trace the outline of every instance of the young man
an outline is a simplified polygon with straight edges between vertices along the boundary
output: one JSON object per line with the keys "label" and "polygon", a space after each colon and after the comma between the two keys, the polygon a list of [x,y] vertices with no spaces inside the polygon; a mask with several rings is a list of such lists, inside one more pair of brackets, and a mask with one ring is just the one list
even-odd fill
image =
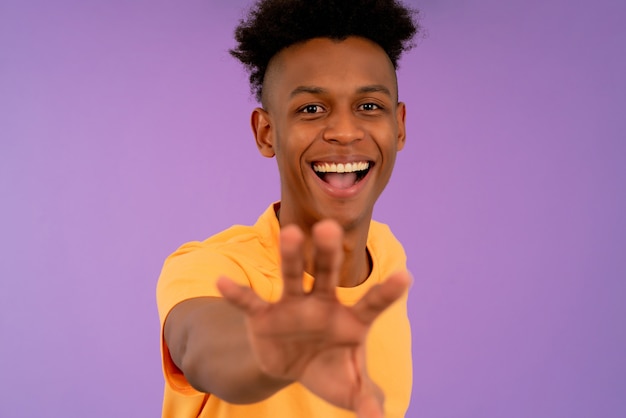
{"label": "young man", "polygon": [[230,52],[249,68],[252,88],[263,107],[253,110],[251,120],[256,143],[263,157],[276,157],[281,179],[281,201],[270,206],[253,227],[235,226],[202,242],[186,243],[166,260],[158,285],[157,297],[162,327],[162,355],[166,382],[163,417],[299,417],[377,417],[403,417],[409,404],[411,388],[410,330],[406,312],[406,293],[410,280],[403,250],[387,227],[371,220],[374,204],[391,176],[397,151],[402,149],[405,139],[405,105],[398,100],[395,64],[417,30],[411,11],[393,0],[336,1],[261,0],[237,29],[238,48]]}

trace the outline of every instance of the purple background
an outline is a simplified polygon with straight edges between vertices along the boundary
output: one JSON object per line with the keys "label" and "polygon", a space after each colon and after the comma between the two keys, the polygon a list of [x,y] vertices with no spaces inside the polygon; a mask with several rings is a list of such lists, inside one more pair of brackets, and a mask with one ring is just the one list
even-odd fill
{"label": "purple background", "polygon": [[[601,0],[468,0],[449,2],[425,0],[419,3],[427,35],[401,63],[400,89],[409,111],[407,148],[399,155],[397,170],[375,213],[379,220],[389,223],[406,248],[415,280],[410,296],[410,312],[414,328],[415,384],[409,418],[626,417],[626,117],[624,1]],[[154,287],[164,258],[182,242],[204,238],[234,223],[251,223],[279,193],[275,162],[258,156],[247,122],[254,101],[249,97],[246,74],[226,52],[245,1],[155,1],[3,0],[0,4],[0,272],[0,417],[157,417],[160,413],[162,384]]]}

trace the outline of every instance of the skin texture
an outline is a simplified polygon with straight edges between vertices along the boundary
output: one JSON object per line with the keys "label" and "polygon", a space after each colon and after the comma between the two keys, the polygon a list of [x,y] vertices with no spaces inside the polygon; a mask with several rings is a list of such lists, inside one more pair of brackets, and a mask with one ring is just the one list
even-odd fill
{"label": "skin texture", "polygon": [[[373,321],[406,291],[411,280],[407,272],[395,273],[383,283],[372,288],[352,307],[345,306],[336,299],[336,286],[354,286],[364,281],[370,272],[366,241],[374,204],[390,178],[397,151],[402,148],[405,138],[405,106],[397,101],[395,72],[386,54],[375,44],[362,38],[348,38],[342,42],[318,38],[284,49],[271,60],[265,86],[265,109],[255,108],[251,119],[257,145],[263,156],[276,157],[281,179],[280,240],[284,293],[277,303],[266,303],[249,288],[238,286],[226,277],[217,281],[224,298],[198,298],[182,302],[172,310],[165,323],[165,337],[172,359],[195,388],[234,403],[247,403],[262,400],[295,381],[334,405],[355,411],[360,418],[379,418],[383,416],[384,393],[368,376],[365,360],[365,339]],[[311,164],[317,161],[364,161],[372,162],[368,175],[349,191],[330,189],[313,171]],[[302,289],[302,277],[305,270],[315,277],[314,288],[308,293]]]}

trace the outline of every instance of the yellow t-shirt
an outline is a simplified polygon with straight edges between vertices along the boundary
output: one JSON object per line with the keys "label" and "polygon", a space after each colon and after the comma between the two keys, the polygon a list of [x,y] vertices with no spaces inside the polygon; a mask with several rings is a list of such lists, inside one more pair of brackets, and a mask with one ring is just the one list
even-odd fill
{"label": "yellow t-shirt", "polygon": [[[226,276],[243,285],[250,286],[265,300],[276,301],[282,293],[282,280],[280,274],[278,240],[280,227],[272,204],[253,226],[234,226],[202,242],[192,242],[184,245],[166,259],[157,287],[157,302],[161,324],[161,347],[165,382],[163,418],[302,418],[313,417],[336,418],[354,418],[354,413],[333,406],[314,395],[298,383],[291,384],[264,401],[246,405],[233,405],[209,394],[199,392],[191,387],[180,370],[172,362],[163,337],[163,325],[168,314],[175,305],[186,299],[209,296],[221,296],[215,284],[219,276]],[[367,339],[367,364],[369,375],[385,392],[385,417],[390,418],[404,417],[410,401],[412,380],[411,337],[406,307],[406,295],[375,319]],[[366,281],[357,287],[337,289],[338,298],[346,305],[353,305],[374,285],[383,281],[392,272],[406,269],[406,258],[403,248],[386,225],[371,221],[367,245],[373,264],[372,272]],[[313,278],[305,274],[305,286],[312,284]]]}

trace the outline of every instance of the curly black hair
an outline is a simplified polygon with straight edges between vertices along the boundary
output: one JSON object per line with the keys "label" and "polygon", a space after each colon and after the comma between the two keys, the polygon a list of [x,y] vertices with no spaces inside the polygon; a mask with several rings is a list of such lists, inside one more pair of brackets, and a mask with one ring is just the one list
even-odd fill
{"label": "curly black hair", "polygon": [[395,0],[258,0],[249,11],[246,19],[241,20],[235,31],[236,48],[229,50],[230,54],[242,62],[249,73],[251,91],[259,102],[262,100],[262,87],[268,64],[271,58],[284,48],[313,38],[324,37],[339,40],[343,40],[350,36],[358,36],[366,38],[378,44],[387,54],[396,70],[401,54],[414,46],[412,40],[419,29],[416,19],[418,11],[408,7]]}

